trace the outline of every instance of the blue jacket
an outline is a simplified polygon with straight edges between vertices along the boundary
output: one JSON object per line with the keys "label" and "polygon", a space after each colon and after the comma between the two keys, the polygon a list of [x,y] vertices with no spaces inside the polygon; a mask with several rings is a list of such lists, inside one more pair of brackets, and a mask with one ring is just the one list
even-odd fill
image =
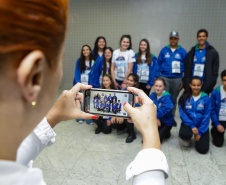
{"label": "blue jacket", "polygon": [[111,102],[112,100],[112,96],[109,95],[108,97],[108,101]]}
{"label": "blue jacket", "polygon": [[157,99],[157,95],[156,92],[153,92],[149,97],[154,103],[156,105],[157,109],[157,117],[163,125],[164,124],[165,124],[169,126],[173,126],[174,122],[173,113],[172,115],[172,111],[173,105],[174,107],[173,101],[170,94],[166,91],[165,91],[161,97],[162,98]]}
{"label": "blue jacket", "polygon": [[112,105],[112,110],[116,111],[117,109],[117,104],[113,104],[115,105]]}
{"label": "blue jacket", "polygon": [[[148,66],[147,66],[149,70],[149,78],[147,82],[147,86],[148,85],[152,87],[154,83],[155,78],[160,76],[158,76],[158,71],[156,71],[157,61],[157,59],[155,55],[151,54],[151,59],[152,63]],[[134,63],[133,69],[133,73],[137,74],[138,65],[135,61]],[[136,60],[138,55],[138,54],[138,52],[135,56]]]}
{"label": "blue jacket", "polygon": [[212,125],[216,127],[216,126],[220,125],[219,118],[219,113],[221,105],[221,94],[220,90],[221,86],[218,87],[212,91],[211,96],[211,115]]}
{"label": "blue jacket", "polygon": [[121,109],[121,103],[116,103],[117,105],[117,109]]}
{"label": "blue jacket", "polygon": [[192,129],[195,127],[198,129],[199,133],[200,136],[206,132],[208,130],[209,126],[210,115],[211,105],[210,100],[207,94],[203,92],[202,93],[199,99],[200,100],[194,101],[194,100],[192,96],[186,101],[185,106],[183,111],[181,104],[179,104],[179,112],[181,119],[184,124],[188,126]]}
{"label": "blue jacket", "polygon": [[113,96],[112,99],[113,102],[114,100],[116,104],[117,102],[117,96]]}
{"label": "blue jacket", "polygon": [[[171,51],[170,46],[169,44],[168,46],[164,47],[161,51],[158,57],[158,66],[157,68],[159,72],[159,76],[167,77],[172,78],[178,78],[183,77],[184,68],[184,64],[187,53],[185,49],[183,47],[179,46],[178,47],[174,52]],[[172,62],[173,62],[176,61],[180,62],[180,67],[178,66],[180,68],[180,72],[178,73],[179,72],[172,73]]]}
{"label": "blue jacket", "polygon": [[[99,81],[103,65],[104,64],[100,61],[94,61],[94,63],[89,74],[88,84],[93,86],[93,88],[98,88],[100,87],[100,83]],[[76,83],[80,82],[81,84],[81,76],[82,72],[81,74],[80,63],[80,59],[77,59],[75,69],[75,77],[74,75],[73,87]]]}

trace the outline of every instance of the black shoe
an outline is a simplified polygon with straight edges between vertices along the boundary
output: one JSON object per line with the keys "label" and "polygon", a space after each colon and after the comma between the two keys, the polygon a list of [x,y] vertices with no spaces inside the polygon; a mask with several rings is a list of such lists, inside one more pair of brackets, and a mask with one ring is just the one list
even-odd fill
{"label": "black shoe", "polygon": [[130,133],[126,139],[126,143],[130,143],[133,142],[134,139],[135,141],[136,137],[135,133],[131,134]]}
{"label": "black shoe", "polygon": [[101,130],[102,131],[101,127],[98,126],[95,131],[95,134],[100,134]]}
{"label": "black shoe", "polygon": [[169,139],[171,137],[171,133],[170,132],[163,138],[165,139]]}

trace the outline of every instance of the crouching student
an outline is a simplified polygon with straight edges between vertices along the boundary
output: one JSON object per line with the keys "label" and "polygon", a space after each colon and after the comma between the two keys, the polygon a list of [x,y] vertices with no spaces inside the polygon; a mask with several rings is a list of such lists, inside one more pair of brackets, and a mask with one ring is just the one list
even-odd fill
{"label": "crouching student", "polygon": [[[112,129],[110,120],[112,119],[109,117],[104,116],[100,116],[95,122],[97,125],[98,126],[95,131],[95,134],[100,134],[98,133],[102,132],[106,134],[107,134],[111,133]],[[115,89],[115,88],[111,75],[107,74],[105,74],[102,79],[102,83],[101,88],[104,89]],[[101,109],[105,112],[109,112],[111,108],[110,101],[107,101],[106,105],[102,106],[103,108]]]}
{"label": "crouching student", "polygon": [[191,80],[190,84],[188,85],[190,86],[189,90],[182,95],[179,100],[179,113],[182,121],[179,133],[179,137],[183,140],[183,144],[184,146],[188,146],[190,145],[190,141],[193,135],[194,135],[195,145],[196,150],[200,153],[202,154],[206,154],[208,152],[209,148],[209,131],[210,109],[210,100],[207,94],[203,92],[201,92],[202,85],[201,78],[194,76]]}
{"label": "crouching student", "polygon": [[154,103],[156,105],[157,109],[157,120],[159,135],[161,144],[163,141],[163,139],[168,139],[171,135],[170,130],[171,130],[174,123],[174,117],[173,119],[172,109],[174,105],[171,96],[168,92],[164,90],[166,86],[166,84],[163,78],[162,77],[158,77],[154,82],[154,89],[156,91],[152,93],[149,97]]}
{"label": "crouching student", "polygon": [[226,70],[225,70],[221,72],[222,85],[213,90],[211,94],[211,114],[212,126],[211,133],[213,140],[213,144],[218,147],[220,147],[223,145],[224,141],[224,136],[226,125]]}

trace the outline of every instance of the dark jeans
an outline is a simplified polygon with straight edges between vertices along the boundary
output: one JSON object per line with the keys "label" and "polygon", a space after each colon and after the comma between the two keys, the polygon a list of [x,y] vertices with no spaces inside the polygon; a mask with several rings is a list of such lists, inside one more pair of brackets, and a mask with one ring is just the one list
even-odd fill
{"label": "dark jeans", "polygon": [[105,134],[107,134],[111,133],[112,129],[112,127],[107,125],[107,119],[103,119],[101,115],[97,120],[94,120],[98,127],[100,127],[102,132]]}
{"label": "dark jeans", "polygon": [[[120,81],[116,79],[116,82],[121,86],[123,82],[124,81]],[[121,88],[118,87],[118,90],[121,90]],[[116,88],[117,88],[117,87],[116,86]],[[122,89],[122,90],[123,90],[124,89]]]}
{"label": "dark jeans", "polygon": [[147,95],[148,96],[149,96],[151,89],[147,89],[147,87],[146,89],[147,83],[139,83],[139,89],[142,89]]}
{"label": "dark jeans", "polygon": [[[222,133],[218,132],[217,128],[214,126],[213,128],[212,126],[211,133],[213,140],[213,144],[218,147],[222,147],[222,146],[224,142],[224,134],[225,132]],[[220,123],[225,129],[226,127],[226,121],[220,121]]]}
{"label": "dark jeans", "polygon": [[170,131],[172,127],[173,126],[169,126],[165,124],[161,123],[161,126],[159,127],[158,128],[160,140],[161,144],[163,141],[163,139],[165,139],[169,138],[171,134]]}
{"label": "dark jeans", "polygon": [[[209,150],[209,129],[200,137],[199,141],[195,141],[195,147],[198,152],[202,154],[206,154]],[[193,133],[190,127],[182,123],[181,124],[181,125],[179,133],[179,137],[183,140],[190,140],[192,138],[193,134]]]}
{"label": "dark jeans", "polygon": [[126,125],[127,129],[127,133],[130,134],[135,134],[134,128],[134,124],[133,123],[129,123],[125,118],[124,122]]}

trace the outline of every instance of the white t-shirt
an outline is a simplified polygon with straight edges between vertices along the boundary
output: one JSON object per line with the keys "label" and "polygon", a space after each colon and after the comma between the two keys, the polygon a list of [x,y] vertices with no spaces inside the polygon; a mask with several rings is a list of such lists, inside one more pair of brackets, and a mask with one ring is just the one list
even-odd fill
{"label": "white t-shirt", "polygon": [[220,89],[221,97],[221,102],[219,114],[219,121],[226,121],[226,93],[224,89],[223,88],[223,84]]}
{"label": "white t-shirt", "polygon": [[113,52],[112,61],[112,63],[115,63],[115,79],[119,80],[120,81],[124,81],[126,74],[128,70],[128,64],[134,62],[135,62],[135,54],[133,50],[128,50],[121,52],[120,49],[118,49]]}
{"label": "white t-shirt", "polygon": [[84,72],[84,73],[81,74],[81,83],[87,85],[88,85],[89,75],[89,74],[94,63],[94,60],[92,60],[91,65],[91,69],[90,66],[90,61],[85,61],[86,69]]}
{"label": "white t-shirt", "polygon": [[198,100],[199,100],[199,99],[201,95],[201,92],[200,95],[196,96],[192,96],[195,102]]}
{"label": "white t-shirt", "polygon": [[147,82],[149,78],[149,67],[147,63],[145,63],[146,61],[146,57],[147,56],[143,55],[141,57],[142,64],[138,64],[137,67],[137,74],[139,77],[139,82],[143,83],[147,83]]}

